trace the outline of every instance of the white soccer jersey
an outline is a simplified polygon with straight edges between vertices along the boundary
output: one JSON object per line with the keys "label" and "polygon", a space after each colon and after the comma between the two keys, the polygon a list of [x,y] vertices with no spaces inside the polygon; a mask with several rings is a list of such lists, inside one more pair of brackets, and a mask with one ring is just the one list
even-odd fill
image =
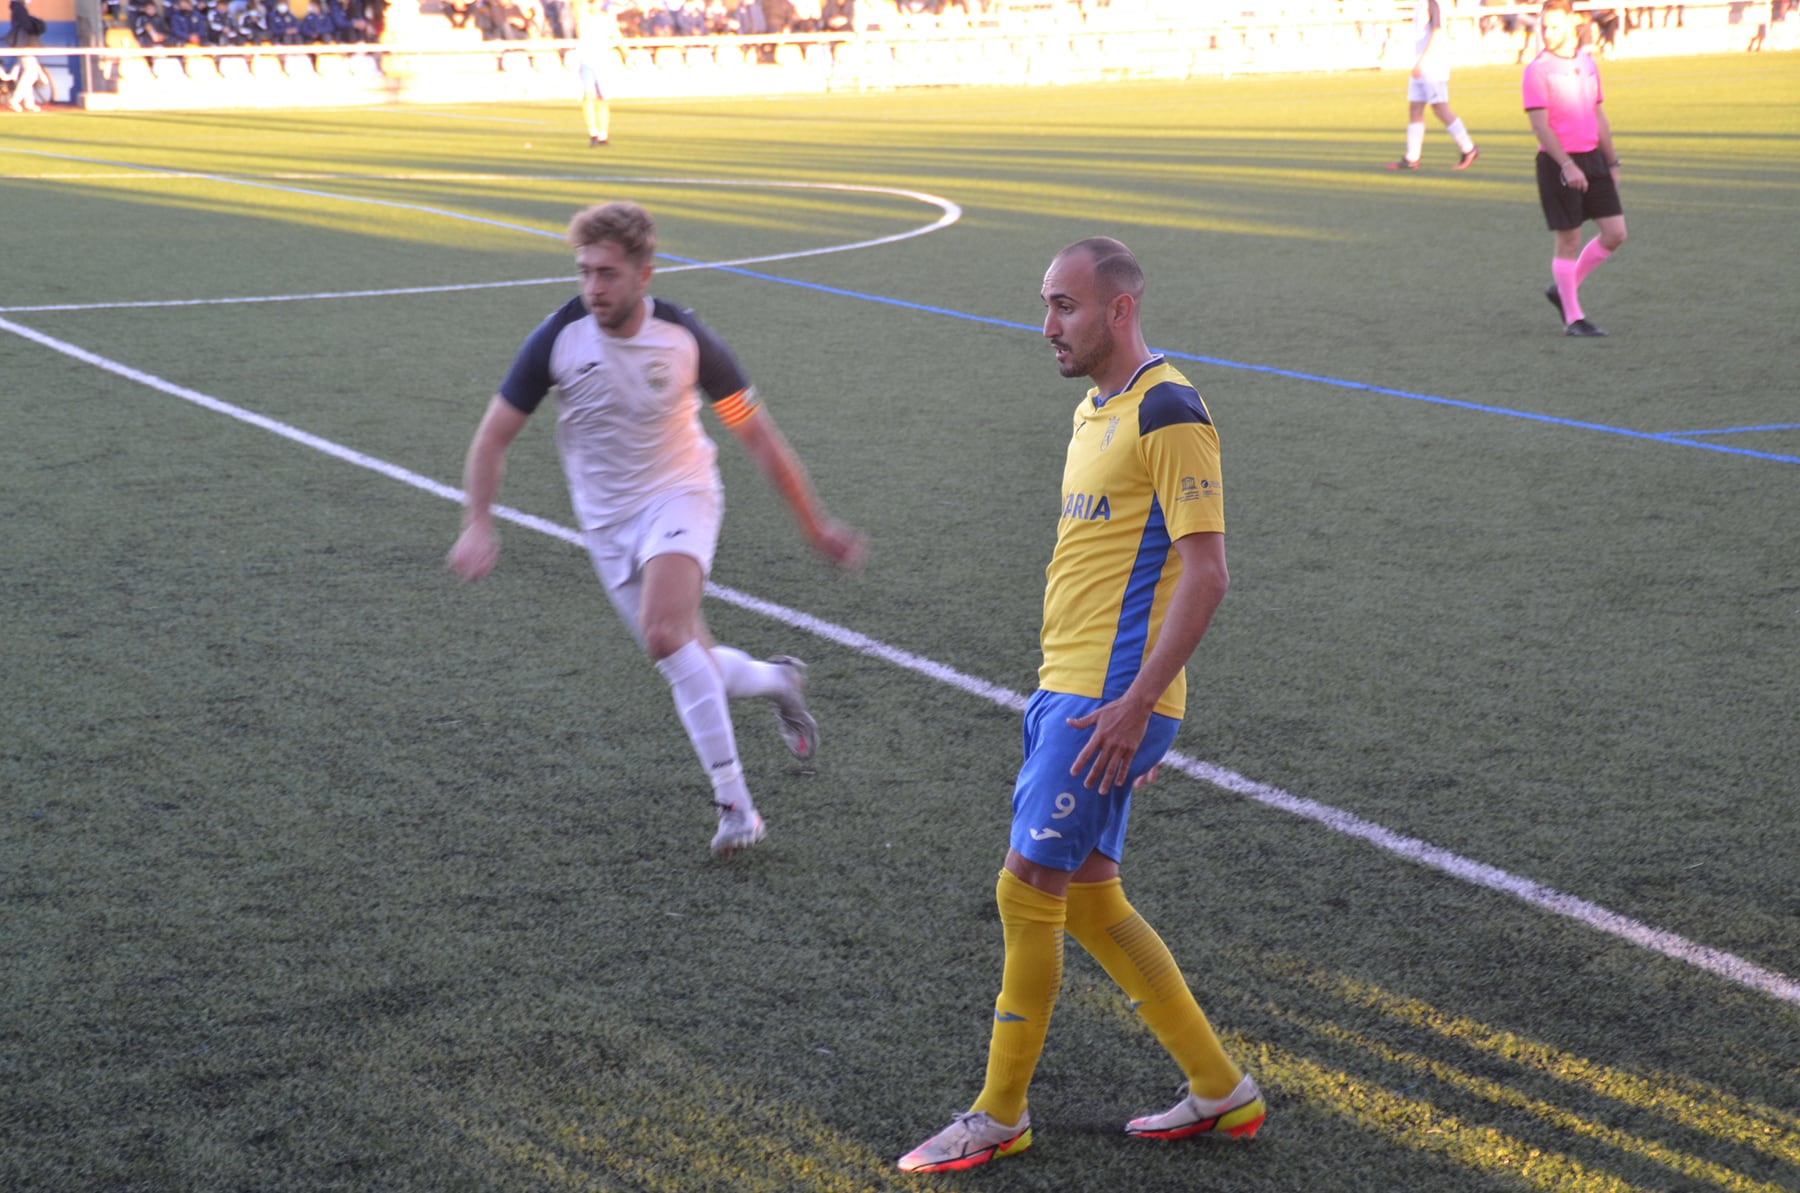
{"label": "white soccer jersey", "polygon": [[532,413],[554,385],[558,392],[557,441],[576,518],[582,530],[598,529],[635,516],[660,494],[685,490],[721,490],[715,446],[699,424],[701,397],[713,404],[728,427],[748,418],[757,405],[754,391],[726,344],[691,313],[663,300],[646,297],[647,315],[636,335],[622,339],[605,334],[577,296],[552,315],[526,338],[498,393],[522,413]]}
{"label": "white soccer jersey", "polygon": [[[1439,0],[1419,0],[1413,11],[1414,57],[1425,54],[1421,79],[1430,82],[1448,82],[1450,78],[1450,57],[1447,31],[1444,26]],[[1436,37],[1431,36],[1435,27]]]}

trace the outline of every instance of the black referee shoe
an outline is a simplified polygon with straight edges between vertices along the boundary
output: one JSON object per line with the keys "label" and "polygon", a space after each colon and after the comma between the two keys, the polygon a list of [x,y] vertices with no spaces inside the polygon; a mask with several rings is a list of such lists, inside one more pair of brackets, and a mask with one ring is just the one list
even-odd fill
{"label": "black referee shoe", "polygon": [[1585,318],[1581,318],[1569,323],[1565,329],[1565,336],[1582,337],[1603,337],[1607,335],[1606,331],[1593,324]]}
{"label": "black referee shoe", "polygon": [[1553,283],[1543,292],[1546,298],[1555,308],[1560,318],[1563,317],[1564,310],[1558,287]]}

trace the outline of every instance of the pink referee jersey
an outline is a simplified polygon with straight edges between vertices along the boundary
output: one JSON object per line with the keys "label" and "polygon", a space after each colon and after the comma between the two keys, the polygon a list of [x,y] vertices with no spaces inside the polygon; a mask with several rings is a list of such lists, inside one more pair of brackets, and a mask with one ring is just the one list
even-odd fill
{"label": "pink referee jersey", "polygon": [[1598,106],[1604,99],[1597,65],[1585,50],[1570,57],[1561,57],[1544,50],[1525,68],[1522,81],[1523,106],[1526,110],[1543,109],[1547,111],[1549,126],[1565,152],[1572,154],[1590,151],[1599,145]]}

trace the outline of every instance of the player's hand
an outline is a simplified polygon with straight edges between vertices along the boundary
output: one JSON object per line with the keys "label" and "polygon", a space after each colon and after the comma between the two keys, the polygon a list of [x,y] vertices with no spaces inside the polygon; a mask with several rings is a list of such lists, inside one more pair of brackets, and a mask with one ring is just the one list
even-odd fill
{"label": "player's hand", "polygon": [[1588,190],[1589,184],[1587,177],[1578,164],[1572,162],[1561,168],[1561,177],[1563,185],[1584,193]]}
{"label": "player's hand", "polygon": [[1133,784],[1133,792],[1157,781],[1160,771],[1160,763],[1153,765],[1151,769],[1138,777]]}
{"label": "player's hand", "polygon": [[1094,729],[1069,771],[1072,776],[1080,775],[1083,786],[1095,788],[1102,795],[1109,794],[1114,785],[1124,786],[1132,760],[1141,744],[1147,728],[1151,709],[1122,698],[1111,702],[1082,717],[1065,719],[1072,729]]}
{"label": "player's hand", "polygon": [[822,555],[839,568],[849,571],[859,570],[865,561],[867,553],[867,537],[861,531],[833,519],[822,519],[811,539],[811,545]]}
{"label": "player's hand", "polygon": [[470,523],[461,533],[447,555],[445,568],[463,582],[477,582],[490,572],[497,562],[499,551],[499,540],[490,524]]}

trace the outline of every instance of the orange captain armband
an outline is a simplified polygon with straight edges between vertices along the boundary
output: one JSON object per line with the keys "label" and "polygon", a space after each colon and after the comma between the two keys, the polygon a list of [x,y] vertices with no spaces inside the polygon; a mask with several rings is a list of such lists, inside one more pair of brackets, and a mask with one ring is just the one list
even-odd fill
{"label": "orange captain armband", "polygon": [[736,430],[761,408],[753,386],[746,388],[719,400],[714,403],[714,408],[724,425],[729,429]]}

